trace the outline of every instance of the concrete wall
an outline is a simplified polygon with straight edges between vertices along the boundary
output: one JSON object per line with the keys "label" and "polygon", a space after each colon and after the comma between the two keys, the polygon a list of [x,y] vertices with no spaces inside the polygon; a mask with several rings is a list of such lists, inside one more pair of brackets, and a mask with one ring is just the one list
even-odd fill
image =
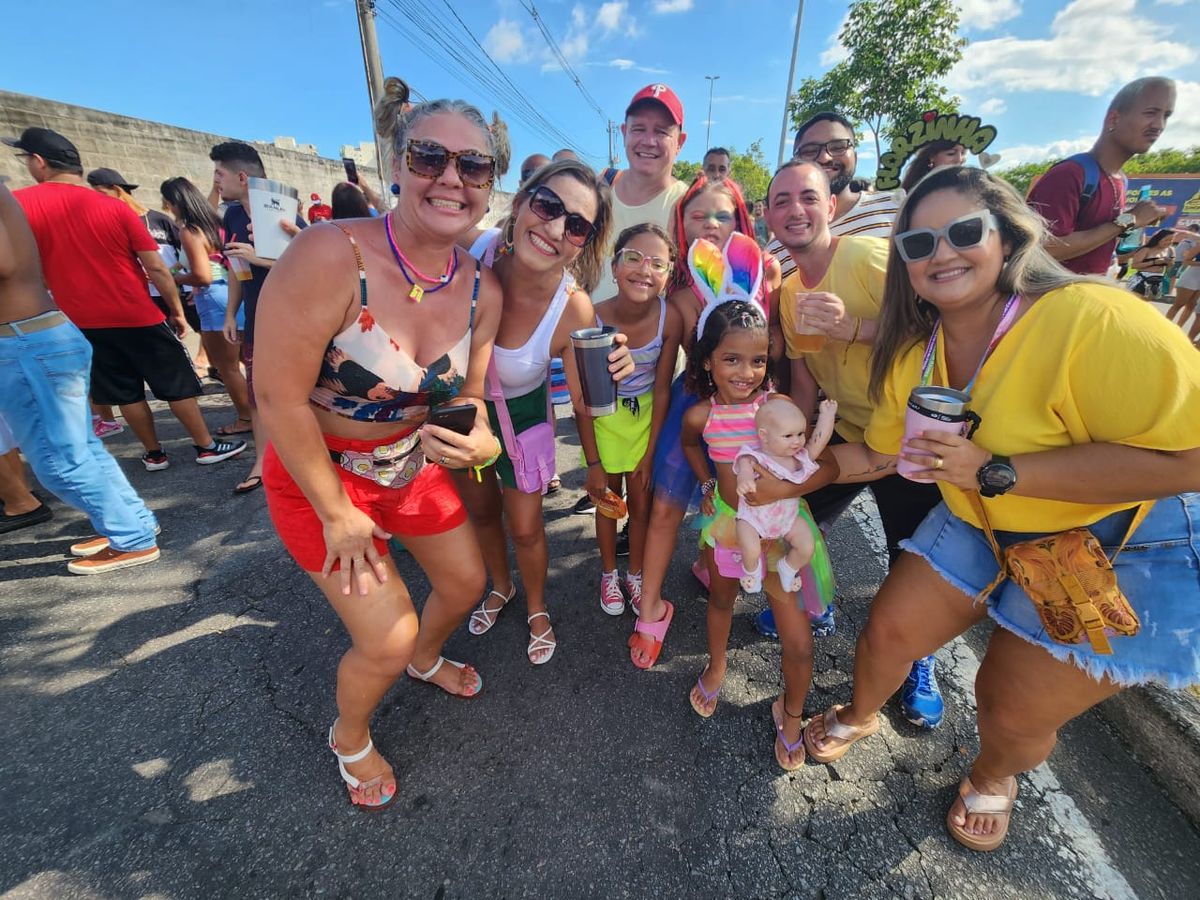
{"label": "concrete wall", "polygon": [[[158,186],[169,177],[186,176],[206,193],[211,185],[213,163],[207,157],[212,146],[223,141],[245,137],[212,134],[0,90],[0,136],[18,136],[27,126],[47,127],[71,139],[80,152],[85,173],[99,167],[115,168],[131,183],[140,185],[134,196],[146,206],[157,209],[162,204]],[[334,184],[345,179],[342,162],[251,140],[261,156],[268,176],[297,188],[307,207],[309,194],[319,193],[328,202]],[[10,176],[9,188],[18,188],[32,183],[23,165],[8,148],[0,145],[0,175]],[[508,209],[509,195],[497,193],[485,222],[493,222]],[[359,163],[358,169],[364,178],[378,179],[375,168]]]}
{"label": "concrete wall", "polygon": [[[129,182],[140,185],[135,197],[150,208],[160,208],[159,184],[170,177],[185,176],[207,193],[212,177],[212,164],[207,155],[213,145],[225,140],[245,138],[200,132],[111,113],[0,90],[0,135],[17,136],[28,126],[50,127],[68,138],[79,148],[85,172],[103,166],[117,169]],[[316,192],[328,201],[333,185],[345,178],[340,160],[330,160],[302,152],[280,149],[266,143],[252,142],[262,157],[268,176],[296,187],[307,204],[309,193]],[[11,176],[10,188],[32,183],[22,163],[9,152],[0,153],[0,174]],[[363,175],[377,178],[374,169],[368,169]]]}

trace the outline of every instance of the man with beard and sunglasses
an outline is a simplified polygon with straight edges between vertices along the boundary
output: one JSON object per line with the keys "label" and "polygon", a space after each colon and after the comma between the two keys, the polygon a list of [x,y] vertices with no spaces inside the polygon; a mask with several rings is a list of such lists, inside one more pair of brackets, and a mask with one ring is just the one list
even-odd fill
{"label": "man with beard and sunglasses", "polygon": [[[902,201],[902,192],[873,192],[865,190],[862,182],[855,179],[857,161],[855,132],[851,122],[835,111],[818,112],[799,127],[794,141],[793,158],[817,163],[828,175],[831,191],[838,202],[828,228],[833,235],[888,237]],[[777,237],[766,248],[780,263],[782,275],[785,279],[796,269],[785,246]]]}
{"label": "man with beard and sunglasses", "polygon": [[[859,441],[873,410],[868,394],[870,360],[885,283],[888,242],[874,236],[836,235],[832,223],[839,201],[827,177],[828,167],[814,160],[794,159],[777,171],[768,189],[766,220],[792,262],[792,274],[785,279],[777,303],[772,304],[773,329],[781,330],[791,368],[791,397],[811,420],[820,391],[839,404],[834,443]],[[899,557],[901,541],[909,537],[941,497],[935,485],[914,483],[894,474],[870,483],[884,528],[891,562]],[[912,723],[933,729],[942,721],[943,704],[934,675],[934,656],[916,661],[900,697],[904,715]],[[864,486],[860,484],[830,484],[806,496],[815,521],[825,530],[846,510]],[[756,616],[759,631],[775,637],[774,618],[768,608]],[[813,623],[816,635],[833,633],[833,609]],[[800,333],[804,330],[821,332],[814,335]]]}
{"label": "man with beard and sunglasses", "polygon": [[1173,80],[1160,77],[1146,77],[1127,84],[1115,95],[1105,114],[1104,129],[1090,151],[1063,160],[1047,171],[1032,187],[1026,202],[1048,222],[1052,238],[1046,249],[1068,269],[1079,274],[1104,275],[1109,269],[1119,238],[1162,219],[1167,210],[1146,199],[1126,211],[1125,178],[1120,169],[1132,156],[1148,152],[1164,130],[1174,110],[1176,90]]}

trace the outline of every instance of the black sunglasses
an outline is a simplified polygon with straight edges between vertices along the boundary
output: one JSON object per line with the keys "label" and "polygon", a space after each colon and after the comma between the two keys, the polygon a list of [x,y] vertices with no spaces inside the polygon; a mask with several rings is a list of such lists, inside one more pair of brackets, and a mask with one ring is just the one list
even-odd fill
{"label": "black sunglasses", "polygon": [[564,230],[567,240],[575,246],[584,247],[591,241],[595,234],[595,225],[582,215],[567,210],[562,200],[555,192],[545,185],[539,185],[529,195],[529,209],[543,221],[549,222],[561,217],[565,217]]}
{"label": "black sunglasses", "polygon": [[910,230],[894,236],[893,240],[901,257],[908,263],[923,261],[934,256],[939,240],[943,237],[957,250],[971,249],[984,243],[991,231],[999,228],[998,220],[990,211],[980,210],[956,218],[940,229],[923,228]]}
{"label": "black sunglasses", "polygon": [[434,141],[409,139],[407,147],[406,160],[409,171],[420,178],[435,179],[441,177],[452,160],[455,164],[456,170],[464,185],[476,188],[491,188],[495,178],[495,157],[474,150],[452,151]]}

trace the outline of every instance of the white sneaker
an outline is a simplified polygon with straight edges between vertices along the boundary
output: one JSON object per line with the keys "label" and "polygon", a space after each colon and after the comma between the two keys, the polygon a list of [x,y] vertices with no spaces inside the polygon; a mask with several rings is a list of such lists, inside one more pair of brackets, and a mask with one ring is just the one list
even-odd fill
{"label": "white sneaker", "polygon": [[601,573],[600,604],[603,611],[610,616],[618,616],[624,613],[626,605],[624,596],[621,589],[619,572],[614,571]]}

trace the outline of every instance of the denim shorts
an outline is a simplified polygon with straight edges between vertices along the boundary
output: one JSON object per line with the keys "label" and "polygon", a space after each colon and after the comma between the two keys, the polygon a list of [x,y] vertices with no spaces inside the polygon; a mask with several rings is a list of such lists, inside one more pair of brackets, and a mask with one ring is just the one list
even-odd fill
{"label": "denim shorts", "polygon": [[[1056,659],[1070,662],[1097,679],[1106,676],[1122,686],[1154,681],[1176,689],[1200,682],[1200,494],[1188,493],[1158,501],[1113,564],[1120,587],[1140,619],[1141,629],[1136,635],[1111,637],[1112,655],[1095,654],[1086,638],[1080,644],[1061,644],[1049,639],[1029,595],[1008,579],[987,598],[988,614],[999,626],[1043,648]],[[924,558],[945,580],[972,599],[991,583],[1000,568],[983,531],[956,517],[941,503],[928,515],[911,539],[902,542],[901,548]],[[1116,551],[1136,510],[1125,510],[1088,526],[1110,558]],[[995,532],[1002,547],[1042,535],[1031,533]]]}
{"label": "denim shorts", "polygon": [[[200,319],[200,332],[219,332],[223,330],[225,320],[228,297],[228,286],[224,279],[203,287],[194,288],[193,295],[194,303]],[[237,320],[239,330],[244,330],[244,309],[239,305]]]}

